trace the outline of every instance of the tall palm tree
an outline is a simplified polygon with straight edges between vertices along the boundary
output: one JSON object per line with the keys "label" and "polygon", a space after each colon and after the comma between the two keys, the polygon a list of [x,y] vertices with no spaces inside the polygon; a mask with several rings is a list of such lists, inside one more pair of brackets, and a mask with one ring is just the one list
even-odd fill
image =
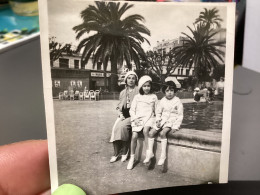
{"label": "tall palm tree", "polygon": [[194,65],[195,76],[201,81],[201,74],[205,75],[205,71],[209,73],[213,71],[216,66],[220,65],[220,62],[224,63],[223,55],[225,54],[220,48],[225,46],[225,41],[216,41],[213,37],[219,32],[213,29],[209,30],[202,24],[198,24],[200,25],[195,26],[195,30],[193,30],[189,27],[188,27],[192,34],[192,36],[187,35],[186,33],[181,33],[186,36],[183,41],[183,46],[174,47],[173,52],[176,62],[181,65],[190,69]]}
{"label": "tall palm tree", "polygon": [[122,64],[124,60],[130,68],[132,60],[139,69],[140,65],[140,56],[143,60],[145,57],[145,53],[140,44],[144,42],[150,42],[141,34],[150,35],[150,31],[141,23],[145,20],[141,15],[135,14],[123,18],[123,16],[127,10],[134,6],[127,3],[125,3],[120,7],[120,3],[108,2],[95,2],[95,5],[89,5],[86,9],[81,12],[81,18],[83,19],[83,23],[72,28],[77,34],[76,38],[78,39],[82,37],[82,35],[92,32],[91,31],[96,33],[81,40],[77,48],[77,52],[83,50],[81,61],[83,65],[87,63],[90,58],[93,58],[93,66],[98,62],[103,62],[104,71],[106,72],[109,60],[111,63],[111,82],[112,90],[115,90],[115,86],[117,85],[117,66]]}
{"label": "tall palm tree", "polygon": [[223,21],[218,14],[219,10],[215,8],[211,9],[204,8],[204,11],[200,12],[200,14],[198,18],[196,19],[195,24],[201,23],[201,24],[205,25],[205,26],[208,30],[210,27],[214,27],[214,25],[217,25],[215,26],[219,28],[221,27],[220,22],[222,22]]}

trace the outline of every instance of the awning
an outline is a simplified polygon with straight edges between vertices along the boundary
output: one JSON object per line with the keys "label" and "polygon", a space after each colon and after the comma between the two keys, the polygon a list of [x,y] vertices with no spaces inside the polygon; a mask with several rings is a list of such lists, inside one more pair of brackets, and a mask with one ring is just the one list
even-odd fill
{"label": "awning", "polygon": [[183,80],[189,77],[177,77],[177,80]]}
{"label": "awning", "polygon": [[166,78],[165,81],[165,82],[169,81],[173,81],[175,84],[177,88],[181,88],[181,85],[176,78],[177,77],[174,77],[170,76]]}

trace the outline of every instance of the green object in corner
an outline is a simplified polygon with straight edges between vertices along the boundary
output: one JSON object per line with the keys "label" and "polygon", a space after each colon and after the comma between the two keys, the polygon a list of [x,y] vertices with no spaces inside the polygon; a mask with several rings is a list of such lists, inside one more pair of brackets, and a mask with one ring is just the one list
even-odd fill
{"label": "green object in corner", "polygon": [[56,189],[52,195],[86,195],[86,193],[80,188],[75,185],[71,184],[64,184],[60,186],[59,187],[57,190]]}

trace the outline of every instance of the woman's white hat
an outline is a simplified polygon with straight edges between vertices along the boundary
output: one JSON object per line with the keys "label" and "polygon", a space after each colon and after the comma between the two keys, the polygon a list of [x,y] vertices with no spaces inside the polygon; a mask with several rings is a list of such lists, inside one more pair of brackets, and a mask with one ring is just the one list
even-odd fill
{"label": "woman's white hat", "polygon": [[193,90],[195,91],[199,91],[201,90],[197,87]]}
{"label": "woman's white hat", "polygon": [[138,80],[138,76],[137,75],[134,71],[128,71],[125,76],[124,81],[126,84],[127,77],[130,75],[135,75],[137,80]]}
{"label": "woman's white hat", "polygon": [[147,81],[152,81],[151,77],[147,75],[145,75],[141,77],[139,81],[138,86],[139,90]]}

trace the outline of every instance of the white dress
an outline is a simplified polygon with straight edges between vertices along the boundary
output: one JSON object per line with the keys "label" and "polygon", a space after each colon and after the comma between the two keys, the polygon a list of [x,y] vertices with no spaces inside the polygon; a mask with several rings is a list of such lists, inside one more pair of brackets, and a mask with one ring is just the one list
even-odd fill
{"label": "white dress", "polygon": [[175,97],[170,100],[169,100],[165,97],[161,99],[156,108],[156,121],[160,120],[161,122],[161,127],[159,128],[154,125],[154,127],[157,131],[158,130],[162,128],[168,127],[172,129],[179,129],[183,119],[183,106],[179,98],[175,96]]}
{"label": "white dress", "polygon": [[[137,132],[141,131],[143,128],[143,127],[147,126],[151,127],[154,126],[155,120],[155,107],[158,101],[158,99],[156,95],[154,94],[143,95],[139,94],[134,97],[134,98],[129,112],[131,117],[131,121],[132,131]],[[136,118],[137,119],[139,120],[138,124],[135,123]]]}

